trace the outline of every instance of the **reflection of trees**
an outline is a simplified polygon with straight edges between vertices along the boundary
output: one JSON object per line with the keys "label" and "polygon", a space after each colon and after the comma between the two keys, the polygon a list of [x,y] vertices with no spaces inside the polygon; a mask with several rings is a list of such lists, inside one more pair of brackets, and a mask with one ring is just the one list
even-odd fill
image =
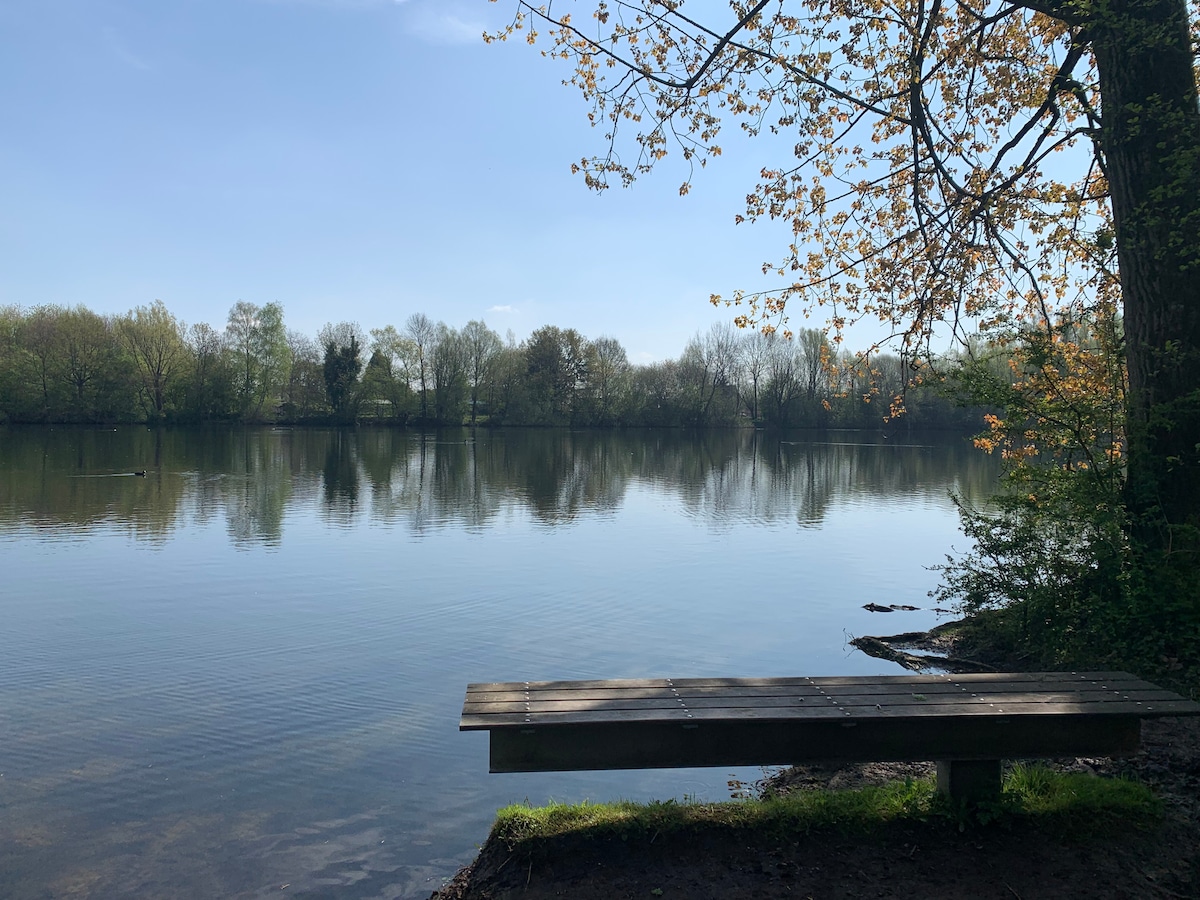
{"label": "reflection of trees", "polygon": [[[58,427],[6,429],[0,442],[0,520],[34,527],[79,530],[114,526],[144,540],[164,541],[177,526],[185,495],[185,481],[159,462],[172,454],[172,435],[140,428],[107,429]],[[132,472],[146,470],[146,477],[135,477]]]}
{"label": "reflection of trees", "polygon": [[406,521],[416,532],[455,523],[470,528],[483,528],[505,508],[517,505],[529,508],[537,518],[548,522],[567,521],[584,512],[618,507],[633,463],[628,441],[615,441],[615,436],[542,430],[504,434],[447,429],[441,431],[395,438],[396,432],[371,433],[361,442],[364,458],[363,470],[371,481],[371,517],[378,522]]}
{"label": "reflection of trees", "polygon": [[410,432],[380,431],[371,433],[360,443],[364,456],[364,470],[371,482],[371,515],[373,521],[386,524],[407,521],[414,532],[423,533],[436,519],[433,491],[433,471],[437,448],[434,436]]}
{"label": "reflection of trees", "polygon": [[358,467],[354,433],[345,429],[326,433],[327,440],[323,470],[323,492],[326,515],[329,520],[341,524],[351,524],[358,504],[359,482]]}
{"label": "reflection of trees", "polygon": [[[689,515],[719,526],[737,521],[818,524],[838,499],[924,495],[940,501],[952,488],[971,500],[993,493],[997,464],[966,444],[860,443],[858,438],[779,434],[743,428],[691,433],[673,430],[581,432],[542,430],[504,432],[455,429],[424,433],[399,429],[317,430],[222,429],[195,431],[34,429],[10,429],[0,443],[0,521],[87,529],[117,525],[142,538],[163,540],[186,518],[200,524],[221,516],[235,544],[280,544],[285,509],[298,504],[316,504],[327,522],[402,524],[417,534],[448,526],[485,530],[511,510],[525,510],[540,522],[559,523],[620,509],[631,486],[675,496]],[[146,468],[148,477],[76,478],[70,476],[134,471]]]}
{"label": "reflection of trees", "polygon": [[887,497],[922,494],[941,501],[952,488],[969,498],[982,498],[995,492],[997,465],[964,442],[916,444],[865,443],[856,435],[790,435],[742,429],[687,436],[667,431],[665,440],[648,443],[648,465],[638,476],[662,480],[679,495],[684,506],[692,515],[721,525],[740,520],[767,522],[795,521],[802,526],[818,526],[835,500],[852,495]]}
{"label": "reflection of trees", "polygon": [[538,518],[546,522],[568,521],[585,512],[611,511],[620,505],[632,470],[631,455],[626,449],[626,442],[611,433],[600,435],[584,432],[543,432],[541,441],[526,443],[526,455],[517,458],[518,492]]}
{"label": "reflection of trees", "polygon": [[225,466],[218,464],[217,469],[227,475],[215,483],[221,485],[228,530],[233,541],[238,546],[259,544],[278,545],[282,540],[282,520],[292,493],[288,446],[282,439],[288,437],[257,430],[239,430],[213,435],[227,452]]}

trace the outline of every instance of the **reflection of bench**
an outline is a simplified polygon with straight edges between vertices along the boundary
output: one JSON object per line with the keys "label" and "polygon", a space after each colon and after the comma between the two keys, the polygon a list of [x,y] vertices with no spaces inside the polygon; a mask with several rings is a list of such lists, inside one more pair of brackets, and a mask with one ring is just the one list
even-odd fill
{"label": "reflection of bench", "polygon": [[1001,759],[1130,755],[1139,748],[1142,718],[1200,714],[1200,705],[1123,672],[760,678],[706,678],[495,683],[469,684],[459,730],[490,730],[490,772],[511,772],[791,764],[820,761],[938,761],[938,788],[956,797],[978,797],[999,792]]}

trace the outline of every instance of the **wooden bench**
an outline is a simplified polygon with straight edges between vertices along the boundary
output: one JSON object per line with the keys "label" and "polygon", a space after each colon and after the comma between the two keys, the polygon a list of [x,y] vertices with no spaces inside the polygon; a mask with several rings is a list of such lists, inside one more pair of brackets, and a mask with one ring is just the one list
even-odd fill
{"label": "wooden bench", "polygon": [[1200,705],[1123,672],[831,677],[642,679],[469,684],[459,729],[490,731],[490,772],[521,772],[711,766],[786,765],[823,761],[937,761],[938,788],[955,797],[977,798],[999,792],[1002,759],[1130,755],[1139,749],[1142,718],[1200,714]]}

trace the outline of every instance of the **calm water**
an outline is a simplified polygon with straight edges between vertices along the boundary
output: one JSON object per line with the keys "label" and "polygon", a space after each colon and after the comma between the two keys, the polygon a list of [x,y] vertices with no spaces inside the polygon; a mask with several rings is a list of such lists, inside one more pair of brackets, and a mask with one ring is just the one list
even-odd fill
{"label": "calm water", "polygon": [[472,856],[498,806],[515,801],[726,796],[727,769],[488,776],[486,735],[456,731],[464,687],[468,681],[610,677],[880,673],[891,667],[848,649],[847,636],[923,628],[938,620],[932,610],[883,616],[862,611],[864,602],[926,604],[935,565],[961,538],[947,492],[985,496],[995,485],[995,464],[966,445],[726,432],[698,436],[669,432],[606,434],[554,432],[257,431],[153,432],[144,429],[0,431],[0,897],[424,897]]}

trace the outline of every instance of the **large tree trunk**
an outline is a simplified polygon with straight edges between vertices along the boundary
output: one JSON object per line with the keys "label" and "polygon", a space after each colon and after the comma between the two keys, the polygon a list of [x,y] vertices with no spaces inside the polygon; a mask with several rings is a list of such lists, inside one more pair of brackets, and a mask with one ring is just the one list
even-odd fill
{"label": "large tree trunk", "polygon": [[1200,533],[1200,116],[1185,0],[1112,0],[1103,8],[1099,3],[1085,34],[1092,41],[1101,81],[1104,152],[1112,197],[1123,300],[1129,382],[1127,504],[1133,518],[1135,536],[1145,549],[1173,555],[1173,563],[1199,567]]}

